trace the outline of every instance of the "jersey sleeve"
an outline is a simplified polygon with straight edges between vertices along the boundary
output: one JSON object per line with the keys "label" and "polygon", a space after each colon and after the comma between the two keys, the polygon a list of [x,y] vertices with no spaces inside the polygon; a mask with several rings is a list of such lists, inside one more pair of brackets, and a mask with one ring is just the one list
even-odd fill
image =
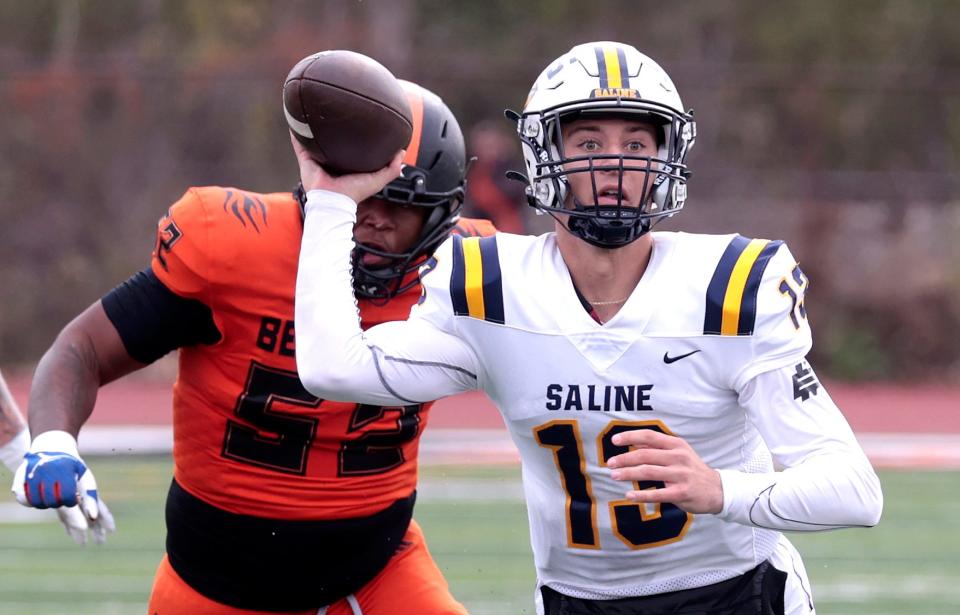
{"label": "jersey sleeve", "polygon": [[751,340],[751,351],[748,359],[734,379],[734,387],[738,390],[758,374],[796,363],[803,359],[810,350],[812,343],[811,331],[806,317],[805,296],[809,283],[786,244],[780,244],[764,269],[755,296],[744,295],[743,305],[755,300],[756,322]]}
{"label": "jersey sleeve", "polygon": [[190,299],[196,299],[210,306],[209,268],[213,258],[210,254],[209,230],[210,222],[202,200],[197,189],[191,188],[178,200],[158,222],[156,241],[152,256],[151,268],[162,284],[178,295]]}
{"label": "jersey sleeve", "polygon": [[805,357],[811,347],[811,332],[806,316],[805,295],[809,282],[785,244],[770,242],[772,253],[762,272],[755,295],[744,293],[741,312],[755,310],[756,316],[746,361],[733,380],[741,408],[768,448],[778,472],[751,472],[746,468],[720,469],[725,504],[719,516],[737,523],[780,530],[809,531],[877,524],[882,508],[882,494],[876,474],[839,409],[821,385]]}
{"label": "jersey sleeve", "polygon": [[801,360],[795,365],[763,372],[747,383],[739,392],[740,405],[765,442],[779,472],[752,473],[730,469],[720,469],[725,504],[720,516],[742,524],[781,530],[810,531],[858,526],[873,526],[879,521],[883,503],[880,482],[847,422],[806,361]]}
{"label": "jersey sleeve", "polygon": [[186,298],[175,293],[159,281],[150,268],[136,274],[113,289],[100,300],[104,310],[117,332],[129,356],[145,364],[152,363],[174,349],[197,344],[214,344],[222,338],[209,307],[199,301]]}
{"label": "jersey sleeve", "polygon": [[[352,233],[356,218],[356,204],[345,195],[314,189],[308,195],[296,290],[295,316],[297,337],[296,356],[299,375],[306,389],[322,399],[389,405],[427,402],[477,388],[478,360],[469,345],[457,335],[450,321],[443,313],[442,293],[427,289],[417,316],[405,321],[390,322],[362,331],[352,289],[350,255],[354,245]],[[445,249],[438,250],[439,258],[431,259],[425,266],[442,262]],[[444,275],[438,271],[424,276],[431,281]]]}
{"label": "jersey sleeve", "polygon": [[430,322],[439,329],[453,333],[455,325],[453,318],[453,309],[449,286],[452,273],[453,249],[453,240],[448,238],[420,268],[419,272],[421,289],[421,295],[418,301],[412,308],[410,314],[410,319],[420,319]]}

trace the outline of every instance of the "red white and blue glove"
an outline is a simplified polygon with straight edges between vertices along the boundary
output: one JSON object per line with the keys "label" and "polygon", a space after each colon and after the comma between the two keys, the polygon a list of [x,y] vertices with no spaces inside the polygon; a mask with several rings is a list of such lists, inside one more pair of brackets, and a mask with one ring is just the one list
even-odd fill
{"label": "red white and blue glove", "polygon": [[105,542],[106,534],[116,529],[113,517],[106,505],[98,496],[96,480],[79,455],[75,438],[66,431],[48,431],[37,435],[15,473],[12,488],[18,502],[25,506],[43,509],[56,508],[59,517],[69,535],[79,544],[86,544],[88,529],[98,544]]}

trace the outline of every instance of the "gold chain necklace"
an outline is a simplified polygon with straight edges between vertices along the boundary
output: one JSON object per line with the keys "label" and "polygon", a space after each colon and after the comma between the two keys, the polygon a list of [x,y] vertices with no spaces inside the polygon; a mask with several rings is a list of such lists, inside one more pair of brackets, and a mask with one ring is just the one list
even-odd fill
{"label": "gold chain necklace", "polygon": [[615,305],[624,303],[630,298],[628,297],[619,300],[609,301],[587,301],[592,306],[600,306]]}

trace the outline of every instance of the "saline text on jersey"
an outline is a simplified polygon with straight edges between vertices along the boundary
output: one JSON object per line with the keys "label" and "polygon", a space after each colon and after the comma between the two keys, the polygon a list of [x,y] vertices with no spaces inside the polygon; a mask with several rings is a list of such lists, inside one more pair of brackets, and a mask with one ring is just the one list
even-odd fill
{"label": "saline text on jersey", "polygon": [[604,412],[635,411],[652,411],[651,398],[652,384],[628,385],[609,385],[549,384],[546,389],[546,409],[550,411],[600,411]]}

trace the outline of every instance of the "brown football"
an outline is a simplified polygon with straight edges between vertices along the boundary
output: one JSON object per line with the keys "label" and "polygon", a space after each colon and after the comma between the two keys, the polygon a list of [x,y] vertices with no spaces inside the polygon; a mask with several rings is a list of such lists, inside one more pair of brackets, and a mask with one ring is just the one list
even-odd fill
{"label": "brown football", "polygon": [[336,174],[376,171],[388,164],[396,152],[408,145],[412,132],[412,112],[401,85],[387,68],[367,56],[347,50],[328,50],[311,55],[298,62],[289,73],[283,87],[283,107],[288,124],[295,136],[325,169]]}

